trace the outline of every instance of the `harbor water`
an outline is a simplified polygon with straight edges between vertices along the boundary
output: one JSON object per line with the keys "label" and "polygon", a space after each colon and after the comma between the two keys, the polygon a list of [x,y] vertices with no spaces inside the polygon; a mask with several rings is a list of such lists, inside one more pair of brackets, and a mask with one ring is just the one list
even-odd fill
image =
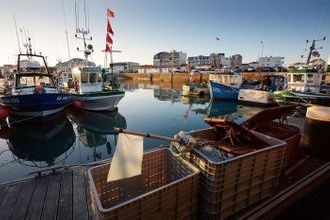
{"label": "harbor water", "polygon": [[[117,136],[112,127],[118,127],[127,129],[147,132],[164,135],[172,136],[181,130],[188,131],[209,127],[203,120],[206,117],[214,117],[229,114],[237,120],[242,121],[263,110],[259,107],[244,106],[233,102],[210,102],[209,97],[182,97],[182,85],[169,85],[163,86],[155,84],[145,84],[131,81],[123,83],[127,94],[120,102],[117,111],[111,112],[92,112],[69,109],[60,117],[55,120],[41,123],[33,122],[25,122],[6,129],[1,129],[0,140],[0,183],[20,179],[28,176],[37,171],[55,167],[87,164],[92,162],[111,158],[116,146]],[[144,139],[144,151],[170,143],[156,140]]]}

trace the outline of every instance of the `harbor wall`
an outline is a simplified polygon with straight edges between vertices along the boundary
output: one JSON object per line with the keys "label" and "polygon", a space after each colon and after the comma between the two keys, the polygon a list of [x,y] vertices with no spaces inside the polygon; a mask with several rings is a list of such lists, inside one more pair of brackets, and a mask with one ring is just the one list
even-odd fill
{"label": "harbor wall", "polygon": [[[156,82],[175,82],[188,83],[190,79],[190,74],[186,73],[149,73],[145,74],[141,73],[123,73],[119,75],[118,76],[129,79],[141,81]],[[257,72],[245,72],[243,73],[242,74],[243,80],[262,80],[262,79],[265,75],[282,74],[287,74],[284,72],[282,73],[266,72],[261,73]],[[209,73],[204,73],[202,74],[193,74],[192,78],[193,82],[207,82],[209,77]]]}
{"label": "harbor wall", "polygon": [[[190,74],[186,73],[149,73],[145,74],[137,73],[123,73],[119,75],[117,75],[123,78],[141,81],[154,82],[170,82],[185,83],[189,83],[190,79]],[[193,82],[207,82],[209,77],[209,73],[205,73],[203,74],[193,74],[192,79]]]}
{"label": "harbor wall", "polygon": [[[157,82],[155,83],[164,82],[188,83],[189,83],[190,79],[190,74],[186,73],[150,73],[146,74],[138,73],[122,73],[117,76],[127,79],[140,81],[151,82]],[[255,72],[245,72],[243,73],[242,74],[243,80],[262,80],[264,76],[277,74],[286,75],[286,72],[274,73],[276,72],[261,72],[263,73]],[[192,79],[193,82],[207,82],[209,77],[209,73],[204,73],[202,74],[193,74]],[[330,84],[330,73],[326,73],[325,80],[326,84]]]}

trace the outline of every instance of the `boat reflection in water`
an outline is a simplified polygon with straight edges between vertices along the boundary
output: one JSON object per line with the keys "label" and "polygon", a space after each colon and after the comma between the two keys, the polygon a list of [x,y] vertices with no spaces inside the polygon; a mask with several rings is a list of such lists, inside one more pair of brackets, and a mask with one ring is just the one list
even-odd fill
{"label": "boat reflection in water", "polygon": [[182,91],[177,89],[165,88],[160,88],[162,87],[153,89],[154,95],[154,97],[161,101],[171,101],[173,103],[178,102],[182,101],[181,100]]}
{"label": "boat reflection in water", "polygon": [[227,114],[231,114],[237,112],[238,105],[236,101],[223,101],[219,102],[211,101],[207,109],[207,116],[210,117],[216,117],[223,116]]}
{"label": "boat reflection in water", "polygon": [[236,101],[227,101],[217,102],[211,101],[207,109],[207,117],[212,118],[224,117],[225,115],[227,118],[227,120],[231,120],[238,124],[242,123],[251,117],[255,115],[263,110],[264,109],[260,107],[256,107],[245,105],[239,104],[238,105]]}
{"label": "boat reflection in water", "polygon": [[186,105],[201,104],[207,104],[210,100],[210,96],[208,95],[204,95],[202,96],[182,96],[182,103]]}
{"label": "boat reflection in water", "polygon": [[47,122],[49,123],[28,122],[17,124],[11,129],[13,133],[7,139],[8,146],[17,162],[28,166],[43,167],[48,167],[59,163],[67,158],[73,151],[73,146],[76,137],[72,125],[66,116],[64,115],[54,120]]}
{"label": "boat reflection in water", "polygon": [[95,161],[101,159],[102,155],[96,151],[96,148],[102,147],[106,147],[108,155],[112,153],[112,147],[117,144],[117,133],[114,131],[114,127],[123,128],[124,130],[127,126],[126,123],[126,119],[119,113],[117,108],[115,111],[110,111],[98,112],[82,110],[70,109],[67,112],[68,117],[77,125],[77,130],[79,134],[79,139],[85,146],[93,149],[92,156],[88,156],[87,160],[91,157]]}

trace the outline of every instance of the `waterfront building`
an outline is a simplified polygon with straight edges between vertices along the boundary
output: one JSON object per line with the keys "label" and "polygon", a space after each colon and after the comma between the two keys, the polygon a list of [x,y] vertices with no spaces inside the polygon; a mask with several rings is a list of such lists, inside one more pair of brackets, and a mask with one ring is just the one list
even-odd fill
{"label": "waterfront building", "polygon": [[230,59],[225,57],[225,54],[223,53],[212,53],[208,56],[203,55],[188,57],[188,62],[191,68],[196,68],[201,65],[211,65],[211,66],[216,68],[225,67],[229,67],[230,65]]}
{"label": "waterfront building", "polygon": [[234,54],[236,55],[232,55],[230,58],[230,65],[232,69],[237,69],[241,68],[242,64],[242,60],[243,58],[241,54]]}
{"label": "waterfront building", "polygon": [[181,51],[177,51],[173,50],[173,51],[168,52],[162,51],[164,52],[160,52],[154,55],[153,60],[153,65],[156,66],[160,67],[169,66],[173,66],[178,67],[183,64],[186,64],[187,54]]}
{"label": "waterfront building", "polygon": [[[55,66],[58,71],[66,71],[71,69],[72,67],[83,66],[86,64],[87,66],[96,66],[95,63],[88,61],[85,60],[80,58],[72,58],[71,60],[64,62],[58,62]],[[87,64],[86,63],[87,61]]]}
{"label": "waterfront building", "polygon": [[137,69],[138,73],[144,74],[159,73],[171,73],[180,72],[181,68],[181,65],[180,67],[174,66],[163,66],[147,65],[140,65]]}
{"label": "waterfront building", "polygon": [[211,63],[210,56],[198,55],[200,56],[196,56],[188,57],[188,64],[189,64],[191,68],[195,68],[199,65],[210,65]]}
{"label": "waterfront building", "polygon": [[116,73],[134,73],[138,72],[139,63],[131,62],[116,62],[118,63],[113,63],[113,72]]}
{"label": "waterfront building", "polygon": [[249,64],[247,63],[242,63],[240,67],[241,70],[244,71],[248,71],[249,69]]}
{"label": "waterfront building", "polygon": [[249,71],[253,71],[254,70],[255,72],[258,68],[259,66],[260,68],[260,63],[255,61],[253,62],[248,63],[248,67],[249,65],[248,69]]}
{"label": "waterfront building", "polygon": [[273,68],[278,67],[283,67],[284,65],[284,57],[278,57],[280,56],[275,57],[271,56],[267,56],[263,57],[259,57],[259,60],[258,60],[260,64],[260,66],[265,67]]}

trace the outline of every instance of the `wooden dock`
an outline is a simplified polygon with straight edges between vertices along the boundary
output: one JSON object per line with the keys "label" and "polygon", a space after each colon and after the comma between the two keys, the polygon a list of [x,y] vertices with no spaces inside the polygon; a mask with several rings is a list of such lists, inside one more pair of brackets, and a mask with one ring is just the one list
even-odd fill
{"label": "wooden dock", "polygon": [[64,169],[53,174],[41,177],[37,177],[14,183],[4,185],[0,185],[0,220],[13,219],[58,219],[69,220],[74,219],[81,220],[96,219],[91,206],[91,199],[88,185],[88,181],[86,173],[87,169],[84,167],[74,167],[76,168]]}

